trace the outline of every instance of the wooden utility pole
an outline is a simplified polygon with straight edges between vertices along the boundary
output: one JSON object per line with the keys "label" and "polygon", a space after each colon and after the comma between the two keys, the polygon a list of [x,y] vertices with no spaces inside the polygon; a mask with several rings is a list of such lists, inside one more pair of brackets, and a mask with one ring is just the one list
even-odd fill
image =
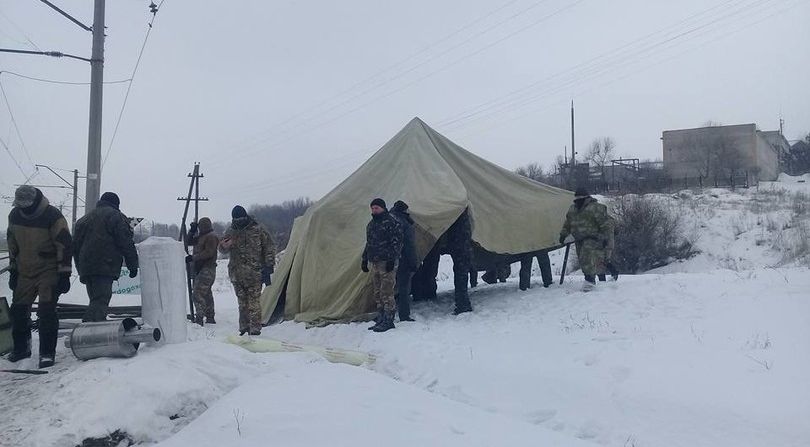
{"label": "wooden utility pole", "polygon": [[[204,201],[208,201],[208,198],[199,196],[199,179],[203,177],[200,171],[200,164],[195,161],[193,171],[187,176],[191,178],[189,188],[186,197],[178,197],[177,201],[184,201],[185,205],[180,230],[179,240],[183,242],[185,251],[188,256],[189,253],[188,234],[186,226],[190,204],[193,200],[195,206],[194,211],[194,223],[198,222],[199,214],[199,202]],[[189,298],[189,310],[188,319],[193,322],[195,318],[195,313],[193,301],[192,277],[194,272],[192,263],[186,263],[187,277],[187,283]]]}

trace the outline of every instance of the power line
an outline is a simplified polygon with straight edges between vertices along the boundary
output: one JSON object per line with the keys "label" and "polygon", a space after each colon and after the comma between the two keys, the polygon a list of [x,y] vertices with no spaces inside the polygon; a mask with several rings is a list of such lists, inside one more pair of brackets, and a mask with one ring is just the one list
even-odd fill
{"label": "power line", "polygon": [[34,48],[39,51],[42,51],[40,47],[34,43],[22,29],[13,21],[0,10],[0,15],[9,23],[19,32],[23,35],[27,42]]}
{"label": "power line", "polygon": [[[576,6],[586,0],[576,0],[571,3],[543,16],[538,19],[475,51],[466,54],[441,67],[399,87],[394,90],[388,92],[377,96],[357,106],[342,113],[337,116],[309,127],[307,130],[311,131],[320,128],[366,107],[380,100],[402,91],[439,73],[444,71],[453,66],[525,31]],[[279,146],[283,143],[296,137],[297,134],[288,134],[288,137],[272,142],[270,148],[274,148]],[[257,149],[242,152],[242,157],[249,156],[257,152]],[[293,127],[291,130],[299,127],[307,122],[303,122]],[[233,155],[229,153],[229,159],[234,159]],[[269,148],[259,148],[258,151],[266,150]]]}
{"label": "power line", "polygon": [[[304,110],[293,115],[274,125],[269,129],[260,134],[273,134],[275,130],[298,118],[307,114],[352,91],[366,83],[373,80],[382,75],[399,67],[445,42],[483,21],[507,8],[519,0],[511,0],[490,11],[435,41],[421,48],[393,64],[388,66],[361,80],[336,94],[331,96]],[[243,140],[243,142],[248,142],[248,140]]]}
{"label": "power line", "polygon": [[[465,121],[469,122],[479,120],[491,115],[500,113],[523,106],[544,98],[563,89],[599,75],[616,67],[634,63],[643,55],[657,48],[668,44],[727,19],[743,13],[757,13],[754,7],[767,3],[774,0],[758,0],[750,4],[742,5],[743,1],[737,5],[742,7],[727,14],[716,18],[710,21],[683,31],[678,30],[676,35],[667,37],[663,40],[646,44],[641,48],[619,56],[616,60],[608,61],[601,65],[595,65],[595,62],[604,56],[616,52],[616,50],[609,52],[538,82],[533,83],[526,87],[516,90],[504,97],[508,98],[518,92],[524,92],[535,86],[540,85],[545,81],[553,79],[567,73],[571,73],[557,85],[552,84],[532,96],[527,97],[522,95],[513,99],[505,99],[490,101],[491,105],[481,109],[482,105],[477,106],[472,113],[463,114],[460,117],[443,121],[443,127]],[[493,111],[482,116],[474,117],[489,110]],[[572,69],[582,67],[579,71]],[[671,45],[668,49],[675,47]]]}
{"label": "power line", "polygon": [[[580,96],[589,93],[597,88],[606,86],[627,78],[631,77],[639,73],[677,58],[683,55],[734,34],[747,29],[797,6],[804,1],[800,0],[793,4],[785,7],[770,14],[760,18],[752,22],[747,23],[742,26],[691,47],[686,50],[657,61],[653,63],[649,63],[640,69],[626,74],[595,86],[578,92],[573,96]],[[553,104],[547,104],[543,107],[532,109],[526,112],[498,122],[479,130],[488,130],[516,120],[537,112],[547,109],[551,105],[563,102],[567,103],[568,98]],[[463,135],[468,135],[477,132],[468,132]],[[753,15],[758,15],[758,11],[753,11]],[[702,35],[708,34],[704,32]]]}
{"label": "power line", "polygon": [[7,144],[0,137],[0,142],[17,167],[23,176],[25,179],[26,177],[26,183],[29,178],[26,174],[17,160],[11,152]]}
{"label": "power line", "polygon": [[30,164],[34,165],[31,157],[23,138],[18,126],[17,122],[14,116],[10,103],[1,80],[0,81],[0,92],[2,95],[6,104],[7,109],[9,113],[11,121],[15,130],[20,141],[21,146]]}
{"label": "power line", "polygon": [[[4,70],[0,70],[0,75],[5,74],[11,75],[25,79],[47,83],[65,85],[89,85],[89,82],[77,82],[54,80],[41,78],[25,75],[15,72]],[[104,84],[119,84],[133,81],[130,79],[121,79],[123,80],[109,81],[105,81]]]}
{"label": "power line", "polygon": [[131,75],[129,81],[122,105],[118,115],[112,136],[107,150],[104,157],[101,167],[103,169],[111,151],[121,123],[135,77],[153,27],[153,24],[156,19],[157,12],[158,12],[166,0],[161,0],[157,6],[151,8],[152,16],[151,20],[148,23],[148,28]]}

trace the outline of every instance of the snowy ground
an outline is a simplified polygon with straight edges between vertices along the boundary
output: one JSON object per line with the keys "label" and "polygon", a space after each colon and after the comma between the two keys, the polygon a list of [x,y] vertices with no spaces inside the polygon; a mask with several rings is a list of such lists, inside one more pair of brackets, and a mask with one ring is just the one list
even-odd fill
{"label": "snowy ground", "polygon": [[[137,443],[167,446],[308,445],[327,442],[333,445],[473,445],[638,446],[810,446],[810,283],[810,271],[782,248],[802,220],[794,212],[793,196],[768,193],[766,187],[787,185],[796,192],[810,191],[810,184],[780,183],[742,192],[717,191],[660,198],[682,208],[694,223],[703,214],[696,244],[703,253],[696,258],[646,274],[604,284],[591,294],[580,293],[581,276],[574,274],[566,285],[543,289],[535,277],[532,290],[519,293],[515,279],[505,284],[479,286],[471,295],[476,312],[453,318],[450,293],[442,293],[438,302],[415,304],[415,323],[398,324],[397,329],[380,335],[366,330],[367,324],[336,325],[313,329],[288,322],[265,329],[262,337],[375,353],[378,360],[367,368],[333,364],[307,353],[253,354],[220,341],[236,329],[235,297],[221,270],[216,292],[218,325],[201,329],[190,327],[190,343],[144,349],[133,359],[102,359],[78,363],[60,345],[56,367],[46,376],[0,375],[0,446],[73,446],[85,439],[123,430]],[[66,300],[82,301],[78,286]],[[20,367],[35,367],[33,359]],[[13,367],[0,359],[0,368]]]}

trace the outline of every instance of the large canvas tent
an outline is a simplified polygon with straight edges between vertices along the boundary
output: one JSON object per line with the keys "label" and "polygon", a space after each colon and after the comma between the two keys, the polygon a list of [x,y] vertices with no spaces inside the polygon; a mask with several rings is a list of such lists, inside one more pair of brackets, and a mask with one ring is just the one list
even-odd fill
{"label": "large canvas tent", "polygon": [[499,254],[527,253],[555,246],[567,210],[573,199],[572,193],[527,179],[481,158],[462,148],[434,130],[418,118],[414,118],[357,170],[295,221],[288,246],[275,272],[272,285],[264,290],[261,300],[264,321],[269,321],[280,302],[284,318],[318,324],[360,319],[373,309],[369,275],[360,271],[360,261],[365,242],[365,227],[370,218],[368,203],[375,197],[382,197],[390,204],[397,200],[408,202],[415,223],[418,255],[423,258],[438,239],[465,210],[469,209],[473,227],[473,239],[482,249]]}

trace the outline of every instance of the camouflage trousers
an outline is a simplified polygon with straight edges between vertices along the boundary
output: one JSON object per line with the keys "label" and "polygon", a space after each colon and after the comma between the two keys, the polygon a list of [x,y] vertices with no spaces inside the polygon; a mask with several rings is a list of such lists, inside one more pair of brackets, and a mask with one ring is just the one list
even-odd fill
{"label": "camouflage trousers", "polygon": [[261,281],[255,282],[233,282],[234,287],[238,302],[239,314],[239,331],[259,332],[262,328],[260,298],[262,287]]}
{"label": "camouflage trousers", "polygon": [[391,272],[386,272],[386,261],[380,262],[372,262],[370,266],[370,273],[372,277],[373,296],[378,312],[382,311],[392,313],[396,311],[396,304],[394,296],[396,283],[397,265],[395,265]]}
{"label": "camouflage trousers", "polygon": [[210,319],[214,319],[214,303],[212,291],[212,287],[216,277],[216,267],[205,267],[194,275],[193,292],[196,315]]}
{"label": "camouflage trousers", "polygon": [[605,249],[600,241],[592,239],[576,242],[576,247],[577,257],[582,271],[585,276],[592,276],[604,274],[606,270],[605,265]]}

